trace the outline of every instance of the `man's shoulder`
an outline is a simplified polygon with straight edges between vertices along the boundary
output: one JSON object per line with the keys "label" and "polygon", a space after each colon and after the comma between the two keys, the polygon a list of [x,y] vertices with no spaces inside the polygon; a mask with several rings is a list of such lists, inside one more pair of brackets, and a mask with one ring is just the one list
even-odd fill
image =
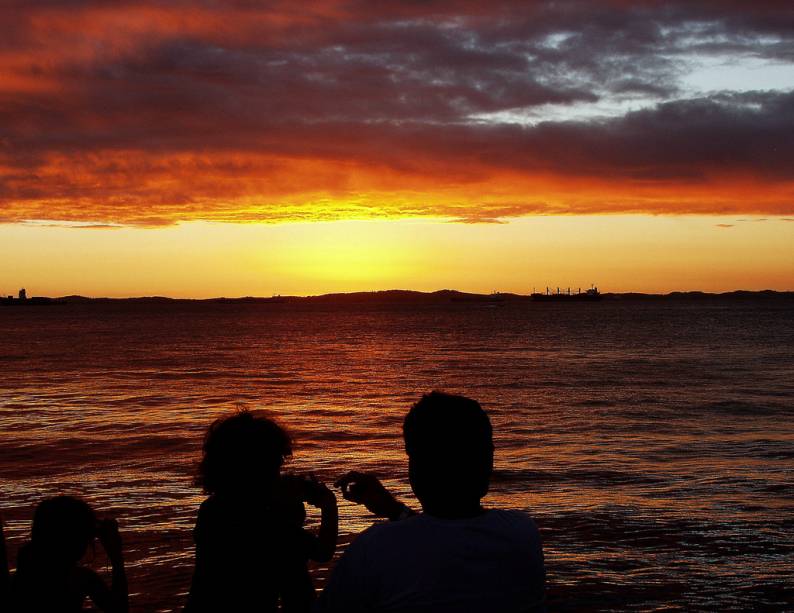
{"label": "man's shoulder", "polygon": [[531,515],[527,512],[519,510],[507,509],[491,509],[485,515],[486,519],[492,523],[499,524],[518,529],[537,531],[537,527]]}
{"label": "man's shoulder", "polygon": [[347,549],[355,554],[360,554],[369,549],[380,551],[393,551],[414,545],[421,536],[428,529],[423,515],[419,514],[397,521],[378,521],[358,534]]}
{"label": "man's shoulder", "polygon": [[398,541],[411,540],[425,533],[437,533],[439,528],[446,525],[462,527],[466,525],[470,527],[486,527],[492,530],[514,534],[517,537],[525,536],[534,537],[538,535],[538,529],[532,517],[526,512],[518,510],[498,509],[490,509],[481,516],[464,521],[458,520],[445,520],[432,517],[425,514],[420,514],[398,521],[389,521],[377,523],[364,530],[355,540],[359,547],[393,540]]}
{"label": "man's shoulder", "polygon": [[529,513],[517,510],[509,510],[495,509],[488,512],[485,519],[487,523],[489,531],[498,534],[503,538],[514,540],[516,544],[523,543],[533,548],[541,547],[541,538],[537,525]]}
{"label": "man's shoulder", "polygon": [[413,532],[421,523],[421,519],[422,515],[415,515],[398,521],[379,521],[362,531],[355,541],[365,543],[371,541],[377,541],[382,539],[397,538],[406,532]]}

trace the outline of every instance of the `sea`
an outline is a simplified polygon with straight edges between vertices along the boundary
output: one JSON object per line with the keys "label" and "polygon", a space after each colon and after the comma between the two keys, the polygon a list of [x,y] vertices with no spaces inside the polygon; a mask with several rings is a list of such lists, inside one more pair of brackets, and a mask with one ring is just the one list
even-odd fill
{"label": "sea", "polygon": [[[203,495],[193,482],[204,434],[210,422],[241,407],[265,410],[289,430],[297,443],[287,471],[314,474],[328,484],[349,470],[373,471],[409,505],[418,506],[411,494],[401,436],[401,419],[421,394],[437,388],[478,399],[495,424],[495,472],[485,506],[525,510],[534,517],[544,541],[549,611],[794,611],[794,299],[738,299],[605,300],[595,303],[342,303],[84,302],[38,307],[0,307],[0,512],[5,522],[12,568],[18,547],[28,537],[33,508],[44,497],[65,493],[82,496],[103,516],[116,517],[122,529],[133,612],[179,611],[184,604],[193,566],[192,530]],[[340,551],[375,519],[340,496]],[[98,544],[86,561],[107,576],[108,561]],[[311,568],[317,588],[321,588],[333,563]],[[317,525],[318,515],[309,508],[309,525]]]}

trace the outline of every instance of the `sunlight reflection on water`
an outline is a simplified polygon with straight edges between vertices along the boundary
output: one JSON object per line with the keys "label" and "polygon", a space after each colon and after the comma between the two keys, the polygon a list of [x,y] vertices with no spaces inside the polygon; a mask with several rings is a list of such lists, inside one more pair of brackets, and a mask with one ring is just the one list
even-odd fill
{"label": "sunlight reflection on water", "polygon": [[[694,610],[766,607],[771,611],[792,600],[794,424],[794,307],[764,304],[606,303],[591,305],[509,305],[493,310],[470,305],[426,306],[414,311],[402,307],[308,308],[292,312],[282,305],[168,305],[92,304],[0,311],[3,377],[0,381],[0,503],[13,553],[28,532],[32,508],[43,496],[64,492],[81,494],[99,510],[117,516],[124,530],[134,611],[179,610],[192,568],[191,532],[202,494],[190,483],[207,423],[238,405],[268,408],[294,435],[298,443],[289,470],[314,472],[329,482],[350,468],[375,471],[407,500],[410,496],[400,437],[401,417],[420,393],[436,388],[464,393],[480,400],[491,413],[497,436],[496,471],[488,504],[529,510],[537,519],[545,541],[550,601],[554,610],[646,610],[667,604]],[[342,543],[372,522],[361,510],[341,501]],[[328,568],[325,564],[315,572],[321,585]],[[98,548],[94,565],[107,564]]]}

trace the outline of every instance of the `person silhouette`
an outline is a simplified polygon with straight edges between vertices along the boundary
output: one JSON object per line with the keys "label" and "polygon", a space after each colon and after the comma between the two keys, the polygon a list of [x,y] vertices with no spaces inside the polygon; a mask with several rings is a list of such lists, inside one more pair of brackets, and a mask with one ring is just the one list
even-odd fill
{"label": "person silhouette", "polygon": [[489,489],[494,450],[490,419],[477,402],[466,397],[434,392],[424,395],[405,416],[403,431],[410,484],[424,511],[418,515],[388,492],[374,475],[352,471],[336,482],[345,498],[365,505],[372,513],[393,521],[372,526],[357,537],[340,558],[314,610],[319,613],[410,613],[480,613],[490,611],[523,613],[545,611],[544,596],[545,574],[542,547],[537,528],[529,515],[521,511],[485,509],[480,502]]}
{"label": "person silhouette", "polygon": [[[194,531],[196,550],[195,568],[185,613],[235,611],[276,612],[280,599],[282,610],[288,613],[302,613],[310,610],[315,596],[307,565],[309,559],[325,563],[332,558],[336,545],[338,522],[336,499],[334,493],[313,477],[282,475],[281,468],[292,452],[292,442],[287,432],[261,412],[242,410],[231,416],[216,420],[209,428],[203,447],[203,454],[196,482],[209,496],[200,506]],[[317,536],[302,527],[306,516],[304,501],[321,509],[321,524]]]}
{"label": "person silhouette", "polygon": [[[128,589],[122,553],[122,542],[116,521],[111,519],[97,520],[95,513],[86,502],[70,496],[58,496],[41,501],[34,513],[30,540],[19,549],[16,571],[11,581],[9,608],[11,612],[48,611],[63,613],[82,611],[84,601],[87,596],[99,610],[108,613],[126,613],[128,609]],[[109,588],[99,574],[79,563],[97,536],[110,559],[112,570],[112,582]]]}
{"label": "person silhouette", "polygon": [[2,518],[0,516],[0,611],[7,610],[9,605],[7,601],[9,592],[10,581],[10,577],[4,531],[4,526]]}

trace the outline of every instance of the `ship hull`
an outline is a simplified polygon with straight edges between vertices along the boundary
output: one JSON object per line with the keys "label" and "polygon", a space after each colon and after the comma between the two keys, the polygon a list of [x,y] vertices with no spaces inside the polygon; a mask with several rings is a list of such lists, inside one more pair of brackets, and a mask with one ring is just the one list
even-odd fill
{"label": "ship hull", "polygon": [[531,294],[531,300],[539,302],[591,302],[600,301],[602,297],[601,294],[587,294],[583,293],[573,294],[536,294]]}

